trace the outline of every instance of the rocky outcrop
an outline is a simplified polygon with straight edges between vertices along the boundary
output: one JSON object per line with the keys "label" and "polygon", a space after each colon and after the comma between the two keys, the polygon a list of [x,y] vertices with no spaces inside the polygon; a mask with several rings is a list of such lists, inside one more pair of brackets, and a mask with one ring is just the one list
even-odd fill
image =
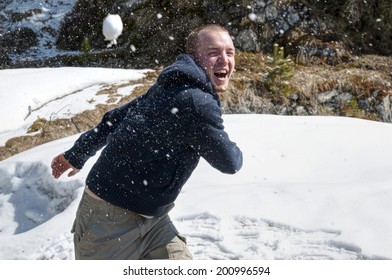
{"label": "rocky outcrop", "polygon": [[[392,39],[392,18],[388,12],[392,9],[392,4],[387,1],[332,0],[328,1],[283,0],[159,0],[79,0],[63,2],[50,0],[46,2],[47,7],[38,4],[30,4],[28,9],[9,9],[17,6],[17,1],[2,1],[0,16],[0,68],[44,66],[80,65],[93,66],[99,62],[102,66],[143,68],[169,64],[176,55],[184,50],[185,39],[190,30],[204,23],[219,23],[228,28],[233,36],[236,47],[243,51],[270,53],[275,42],[284,47],[287,53],[300,61],[316,58],[333,65],[351,60],[351,54],[372,54],[391,55],[390,43]],[[118,41],[118,47],[114,49],[107,49],[102,32],[102,22],[108,13],[119,14],[124,22],[124,30]],[[50,9],[50,5],[57,5],[55,9]]]}
{"label": "rocky outcrop", "polygon": [[166,64],[172,61],[177,54],[183,51],[185,39],[190,30],[204,23],[218,23],[228,28],[233,36],[236,47],[240,50],[258,52],[262,51],[266,52],[271,51],[274,43],[282,44],[293,29],[300,27],[304,34],[323,34],[330,26],[324,25],[312,17],[310,8],[299,1],[285,1],[263,0],[253,1],[245,0],[241,1],[227,0],[202,0],[182,1],[178,0],[162,1],[145,0],[141,1],[92,1],[79,0],[75,6],[73,12],[66,18],[61,27],[57,41],[57,45],[60,49],[69,50],[81,50],[87,40],[95,50],[106,49],[101,32],[101,24],[104,17],[109,13],[117,13],[122,17],[124,24],[124,33],[118,40],[120,48],[130,51],[129,59],[133,60],[136,67],[150,67],[157,64]]}
{"label": "rocky outcrop", "polygon": [[[131,52],[130,59],[139,67],[150,67],[155,64],[166,64],[173,60],[174,56],[183,50],[185,39],[190,30],[204,23],[218,23],[228,28],[233,36],[236,47],[240,50],[258,52],[271,52],[273,44],[278,43],[286,48],[287,54],[305,56],[318,56],[333,64],[349,59],[350,53],[378,53],[390,56],[392,49],[385,46],[392,40],[392,22],[388,22],[388,15],[386,11],[384,19],[376,18],[377,14],[392,6],[386,2],[375,4],[370,1],[369,8],[358,2],[358,7],[353,7],[357,0],[338,1],[270,0],[192,0],[187,1],[175,0],[158,1],[152,0],[125,1],[121,0],[99,0],[95,1],[79,0],[70,14],[66,18],[61,27],[57,42],[58,47],[65,50],[81,50],[87,40],[95,50],[105,49],[101,28],[102,19],[109,13],[117,13],[122,17],[124,24],[124,33],[119,39],[119,47]],[[375,13],[375,18],[365,18],[367,12]],[[344,21],[344,16],[351,17],[352,21]],[[380,36],[380,28],[384,28],[384,35]],[[361,41],[357,36],[362,33]],[[360,22],[366,20],[366,24]]]}

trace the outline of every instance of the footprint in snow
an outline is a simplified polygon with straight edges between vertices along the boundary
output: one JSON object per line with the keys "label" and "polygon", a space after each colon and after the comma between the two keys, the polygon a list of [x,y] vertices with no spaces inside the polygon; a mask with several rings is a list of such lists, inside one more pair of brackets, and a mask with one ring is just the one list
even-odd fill
{"label": "footprint in snow", "polygon": [[245,217],[228,217],[220,218],[209,213],[203,213],[180,217],[175,223],[180,232],[187,238],[187,244],[195,259],[205,260],[206,259],[228,259],[251,260],[261,259],[268,260],[291,260],[295,259],[304,260],[350,260],[377,259],[377,257],[363,255],[359,247],[350,243],[342,242],[339,238],[341,234],[339,231],[323,230],[305,230],[287,225],[272,222],[267,220]]}

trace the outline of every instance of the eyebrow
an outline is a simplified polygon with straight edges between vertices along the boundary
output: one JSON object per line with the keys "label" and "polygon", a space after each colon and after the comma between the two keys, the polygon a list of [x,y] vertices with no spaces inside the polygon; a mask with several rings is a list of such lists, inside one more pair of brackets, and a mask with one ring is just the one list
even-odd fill
{"label": "eyebrow", "polygon": [[[206,49],[207,51],[214,50],[221,50],[222,48],[220,47],[216,47],[210,46],[212,47],[207,47]],[[224,49],[226,49],[235,51],[235,48],[229,47],[228,48],[224,47],[223,48]]]}

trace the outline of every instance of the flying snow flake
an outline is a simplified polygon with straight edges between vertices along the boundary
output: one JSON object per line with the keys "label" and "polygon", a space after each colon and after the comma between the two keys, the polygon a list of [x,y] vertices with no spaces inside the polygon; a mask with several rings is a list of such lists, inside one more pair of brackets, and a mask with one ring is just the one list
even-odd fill
{"label": "flying snow flake", "polygon": [[258,16],[254,13],[250,13],[248,16],[248,18],[252,21],[256,21],[257,17]]}
{"label": "flying snow flake", "polygon": [[97,133],[98,133],[99,129],[98,131],[98,128],[94,128],[94,132]]}
{"label": "flying snow flake", "polygon": [[173,41],[175,38],[173,36],[169,36],[169,40]]}
{"label": "flying snow flake", "polygon": [[177,114],[179,112],[178,108],[175,108],[175,107],[171,109],[171,113],[173,114]]}
{"label": "flying snow flake", "polygon": [[114,125],[109,121],[106,122],[106,124],[110,127]]}
{"label": "flying snow flake", "polygon": [[382,21],[381,18],[377,18],[376,21],[377,22],[381,22]]}
{"label": "flying snow flake", "polygon": [[147,180],[143,180],[143,183],[146,187],[148,185],[148,181]]}
{"label": "flying snow flake", "polygon": [[158,13],[157,16],[158,19],[161,19],[163,17],[161,13]]}
{"label": "flying snow flake", "polygon": [[136,51],[136,47],[133,45],[131,45],[130,48],[132,52],[135,52]]}

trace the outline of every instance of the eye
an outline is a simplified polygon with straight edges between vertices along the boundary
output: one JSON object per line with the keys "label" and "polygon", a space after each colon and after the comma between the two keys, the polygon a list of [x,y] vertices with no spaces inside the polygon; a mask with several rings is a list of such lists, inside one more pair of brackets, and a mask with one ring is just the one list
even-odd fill
{"label": "eye", "polygon": [[229,50],[226,52],[227,56],[232,57],[235,55],[235,51],[233,50]]}
{"label": "eye", "polygon": [[215,51],[210,51],[209,53],[208,51],[208,56],[212,57],[213,56],[218,56],[219,54],[219,52]]}

